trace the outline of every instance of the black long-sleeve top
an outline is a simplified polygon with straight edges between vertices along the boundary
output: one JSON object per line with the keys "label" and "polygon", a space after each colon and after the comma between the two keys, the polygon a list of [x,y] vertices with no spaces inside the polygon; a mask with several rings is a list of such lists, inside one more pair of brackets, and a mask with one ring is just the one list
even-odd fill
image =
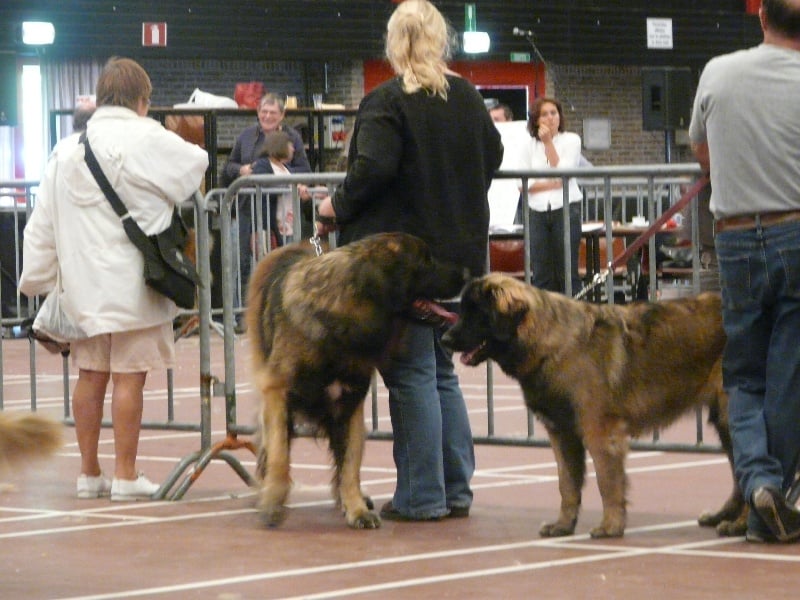
{"label": "black long-sleeve top", "polygon": [[486,109],[482,97],[470,82],[457,76],[448,76],[450,87],[446,101],[423,90],[410,94],[405,93],[398,78],[385,82],[364,97],[357,113],[349,154],[350,161],[344,183],[334,192],[333,205],[340,228],[339,243],[344,244],[378,232],[401,231],[419,236],[429,244],[435,257],[469,269],[472,276],[485,273],[489,217],[487,193],[493,174],[501,163],[503,152],[500,136]]}

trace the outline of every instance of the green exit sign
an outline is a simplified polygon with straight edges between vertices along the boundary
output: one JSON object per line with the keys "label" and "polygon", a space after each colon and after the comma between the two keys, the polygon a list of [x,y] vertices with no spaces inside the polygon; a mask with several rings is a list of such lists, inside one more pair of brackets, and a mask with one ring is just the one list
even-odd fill
{"label": "green exit sign", "polygon": [[510,62],[530,62],[531,58],[530,53],[524,52],[511,52],[510,55]]}

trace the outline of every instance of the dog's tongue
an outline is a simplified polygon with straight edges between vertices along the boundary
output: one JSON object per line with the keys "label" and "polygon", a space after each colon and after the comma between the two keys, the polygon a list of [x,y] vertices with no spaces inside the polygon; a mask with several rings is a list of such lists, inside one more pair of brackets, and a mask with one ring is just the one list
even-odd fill
{"label": "dog's tongue", "polygon": [[472,357],[477,353],[477,349],[468,352],[464,352],[461,354],[460,361],[463,365],[471,366]]}
{"label": "dog's tongue", "polygon": [[458,314],[445,310],[443,307],[432,301],[427,299],[416,299],[412,305],[412,312],[414,317],[419,320],[436,325],[442,326],[447,324],[452,325],[456,323],[458,319]]}

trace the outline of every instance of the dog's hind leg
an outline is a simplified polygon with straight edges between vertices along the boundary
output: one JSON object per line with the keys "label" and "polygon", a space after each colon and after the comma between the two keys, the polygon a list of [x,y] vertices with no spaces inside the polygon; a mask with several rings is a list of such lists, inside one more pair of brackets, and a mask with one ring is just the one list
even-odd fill
{"label": "dog's hind leg", "polygon": [[289,459],[289,441],[288,426],[289,420],[286,388],[266,385],[262,388],[263,396],[262,424],[266,454],[266,472],[258,498],[257,507],[265,524],[269,526],[277,526],[286,518],[285,504],[291,485]]}
{"label": "dog's hind leg", "polygon": [[380,527],[381,521],[378,515],[370,510],[372,503],[361,491],[360,472],[366,435],[364,428],[364,403],[360,402],[346,423],[342,423],[339,427],[334,426],[329,433],[331,448],[335,464],[334,482],[333,487],[346,517],[349,526],[358,529],[375,529]]}
{"label": "dog's hind leg", "polygon": [[746,533],[749,508],[738,485],[733,470],[733,453],[727,414],[727,396],[720,386],[714,401],[709,405],[709,422],[713,425],[719,436],[721,444],[729,461],[733,482],[731,494],[720,509],[715,512],[704,512],[698,519],[699,525],[714,527],[720,536],[741,536]]}
{"label": "dog's hind leg", "polygon": [[603,517],[600,525],[590,531],[591,538],[622,537],[626,524],[626,497],[627,479],[625,471],[625,460],[628,448],[627,426],[621,419],[604,418],[599,422],[593,422],[585,426],[585,443],[594,463],[596,476],[603,506]]}
{"label": "dog's hind leg", "polygon": [[574,532],[581,503],[581,496],[585,473],[585,461],[586,451],[578,433],[571,428],[560,429],[554,425],[545,424],[554,451],[558,472],[558,481],[561,498],[560,514],[555,522],[543,524],[539,531],[541,537],[554,537],[570,535]]}

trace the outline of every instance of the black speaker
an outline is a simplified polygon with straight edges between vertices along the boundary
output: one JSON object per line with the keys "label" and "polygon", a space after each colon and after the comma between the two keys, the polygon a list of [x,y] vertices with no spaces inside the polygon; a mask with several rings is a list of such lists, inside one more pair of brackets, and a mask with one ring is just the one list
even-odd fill
{"label": "black speaker", "polygon": [[642,85],[643,129],[651,131],[658,130],[667,130],[686,129],[689,125],[693,100],[693,79],[691,69],[687,67],[642,68]]}
{"label": "black speaker", "polygon": [[0,52],[0,126],[17,126],[17,80],[16,57],[13,53],[6,53]]}

